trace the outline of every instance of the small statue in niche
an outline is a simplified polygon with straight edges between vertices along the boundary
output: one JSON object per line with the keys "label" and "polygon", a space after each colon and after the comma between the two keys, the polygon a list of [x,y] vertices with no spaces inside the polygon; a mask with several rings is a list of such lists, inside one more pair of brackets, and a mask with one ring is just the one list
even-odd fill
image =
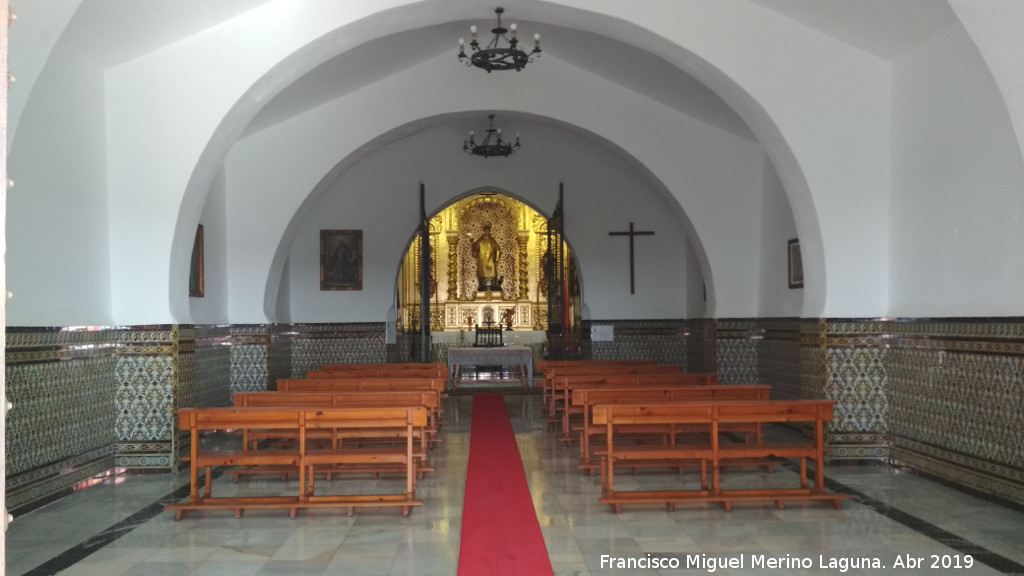
{"label": "small statue in niche", "polygon": [[505,329],[509,331],[513,330],[512,326],[514,321],[515,312],[515,308],[507,308],[501,311],[501,323],[505,324],[506,328]]}

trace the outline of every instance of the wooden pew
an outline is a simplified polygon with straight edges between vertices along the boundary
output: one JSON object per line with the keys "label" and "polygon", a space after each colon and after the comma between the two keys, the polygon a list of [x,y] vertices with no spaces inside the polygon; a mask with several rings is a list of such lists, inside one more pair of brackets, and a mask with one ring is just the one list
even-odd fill
{"label": "wooden pew", "polygon": [[624,366],[647,365],[656,365],[657,361],[649,359],[640,359],[636,360],[541,360],[536,363],[537,372],[541,373],[550,368],[582,366]]}
{"label": "wooden pew", "polygon": [[389,378],[329,378],[281,379],[277,380],[277,391],[305,391],[358,390],[432,390],[438,395],[438,405],[436,416],[438,426],[443,422],[443,407],[441,403],[446,387],[446,378],[428,377],[408,377],[402,378],[393,377]]}
{"label": "wooden pew", "polygon": [[[431,437],[436,436],[438,429],[437,415],[440,407],[438,395],[435,390],[425,389],[403,389],[399,390],[324,390],[302,391],[238,392],[233,395],[234,407],[270,407],[291,406],[314,407],[344,407],[348,405],[422,406],[428,409],[428,419],[427,430]],[[260,437],[251,437],[249,441],[260,441]]]}
{"label": "wooden pew", "polygon": [[[431,445],[438,439],[436,418],[438,399],[435,391],[428,390],[341,391],[282,392],[241,392],[233,394],[234,407],[329,407],[374,406],[394,407],[421,406],[428,410],[428,421],[425,428],[414,431],[419,444],[416,455],[421,464],[416,468],[419,475],[432,470],[427,466],[427,453]],[[244,444],[248,449],[255,449],[258,443],[265,440],[286,438],[286,434],[279,430],[254,431],[247,430],[243,432]],[[316,440],[323,440],[333,447],[339,447],[342,440],[334,430],[307,431],[307,445]],[[401,435],[394,431],[374,430],[371,438],[386,440],[400,439]],[[236,478],[254,472],[247,468],[233,472]]]}
{"label": "wooden pew", "polygon": [[[572,390],[571,405],[582,413],[582,423],[576,428],[580,449],[580,468],[592,472],[600,467],[600,461],[595,460],[591,441],[594,436],[603,437],[606,433],[605,426],[597,426],[592,423],[593,406],[597,404],[648,404],[652,403],[709,400],[769,400],[771,387],[764,385],[710,385],[688,386],[653,386],[630,387],[583,386]],[[722,428],[723,432],[735,432],[753,436],[755,441],[761,441],[760,429],[757,425],[742,424]],[[654,432],[666,435],[666,426],[658,425],[624,431],[632,433],[641,432]],[[674,433],[697,431],[706,432],[706,427],[694,428],[678,426]]]}
{"label": "wooden pew", "polygon": [[[421,505],[422,501],[415,499],[415,480],[414,429],[426,426],[427,412],[423,407],[367,407],[321,408],[284,407],[272,408],[186,408],[178,411],[179,426],[190,433],[190,496],[188,501],[170,504],[164,508],[175,512],[175,521],[194,510],[233,510],[237,518],[247,509],[287,509],[294,518],[299,509],[315,507],[346,507],[350,515],[357,506],[397,506],[402,508],[403,515],[407,516],[411,506]],[[402,493],[373,495],[315,496],[311,475],[321,466],[368,465],[404,464],[406,488]],[[297,467],[299,471],[299,492],[289,495],[225,497],[217,497],[212,494],[212,469],[216,466],[252,466]],[[346,447],[310,450],[307,440],[307,431],[330,429],[364,433],[368,430],[404,428],[404,449],[374,447],[355,450]],[[262,430],[277,429],[287,434],[298,429],[298,442],[291,447],[265,450],[203,448],[200,437],[206,433],[240,430]],[[205,488],[199,492],[199,470],[205,471]]]}
{"label": "wooden pew", "polygon": [[600,377],[618,375],[643,374],[683,374],[682,369],[678,366],[654,364],[630,365],[616,365],[578,365],[559,367],[553,367],[545,371],[543,381],[543,400],[550,416],[554,416],[554,408],[563,399],[555,397],[554,391],[555,379],[564,376],[583,376]]}
{"label": "wooden pew", "polygon": [[395,368],[386,368],[382,367],[374,368],[324,369],[307,371],[307,379],[330,378],[443,378],[447,381],[450,376],[447,368],[433,365],[422,365],[419,367]]}
{"label": "wooden pew", "polygon": [[[309,431],[329,430],[356,437],[363,437],[368,430],[379,429],[392,430],[404,427],[405,446],[396,448],[384,447],[363,447],[353,448],[342,446],[324,449],[311,448],[304,452],[303,464],[307,469],[305,475],[308,485],[303,494],[305,507],[347,507],[350,517],[357,506],[400,506],[404,517],[409,515],[410,506],[422,505],[422,501],[415,498],[416,456],[414,445],[415,430],[426,425],[427,413],[424,408],[375,407],[371,408],[335,408],[314,410],[306,413],[305,425]],[[345,467],[381,467],[390,464],[405,466],[405,493],[358,495],[316,495],[314,480],[318,470],[329,474],[343,471]]]}
{"label": "wooden pew", "polygon": [[[832,420],[834,402],[813,400],[779,401],[740,401],[695,401],[679,403],[635,404],[596,404],[593,408],[593,423],[606,426],[606,455],[602,469],[605,477],[602,503],[611,504],[618,514],[623,504],[644,503],[665,503],[673,510],[676,503],[695,502],[721,502],[728,512],[734,502],[773,501],[780,509],[786,500],[828,500],[838,509],[847,496],[826,493],[824,485],[824,424]],[[699,490],[616,492],[614,480],[615,464],[620,461],[669,460],[698,460],[701,468],[701,485]],[[731,459],[798,458],[800,462],[800,486],[796,488],[722,489],[720,482],[720,467]],[[621,426],[652,425],[704,425],[709,427],[710,434],[707,440],[679,444],[651,445],[617,445],[615,430]],[[738,423],[810,423],[815,433],[809,441],[781,442],[765,439],[755,443],[722,442],[720,436],[721,426]],[[814,487],[808,485],[807,460],[815,462]],[[706,482],[708,465],[711,469],[711,483]]]}
{"label": "wooden pew", "polygon": [[671,372],[663,373],[612,374],[608,375],[576,374],[556,376],[553,381],[551,394],[553,401],[549,410],[553,421],[562,425],[563,431],[563,440],[570,441],[574,438],[569,434],[569,423],[572,416],[582,416],[582,410],[571,405],[571,394],[573,389],[583,386],[591,387],[604,386],[608,387],[629,386],[689,386],[714,385],[718,383],[718,375],[711,373],[688,373]]}
{"label": "wooden pew", "polygon": [[442,363],[431,363],[407,362],[405,363],[373,363],[351,364],[327,364],[320,367],[320,370],[329,371],[340,371],[353,370],[376,369],[394,370],[431,368],[443,370],[447,370],[446,364]]}
{"label": "wooden pew", "polygon": [[445,378],[439,377],[338,377],[294,379],[277,379],[277,391],[303,391],[326,390],[392,390],[427,389],[436,390],[440,395],[445,389]]}

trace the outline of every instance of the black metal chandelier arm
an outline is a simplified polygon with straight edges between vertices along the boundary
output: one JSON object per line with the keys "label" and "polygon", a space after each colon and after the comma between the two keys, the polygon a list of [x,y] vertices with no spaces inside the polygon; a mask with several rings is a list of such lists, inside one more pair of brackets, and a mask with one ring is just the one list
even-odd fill
{"label": "black metal chandelier arm", "polygon": [[541,54],[539,33],[534,35],[534,48],[529,54],[518,48],[517,26],[513,24],[506,28],[501,25],[501,17],[504,12],[503,8],[499,7],[494,11],[497,15],[498,25],[491,30],[492,38],[483,49],[478,40],[476,26],[470,26],[471,34],[470,41],[471,55],[466,54],[464,39],[459,38],[459,47],[458,60],[465,62],[467,66],[474,66],[485,70],[489,73],[495,70],[514,70],[519,71]]}

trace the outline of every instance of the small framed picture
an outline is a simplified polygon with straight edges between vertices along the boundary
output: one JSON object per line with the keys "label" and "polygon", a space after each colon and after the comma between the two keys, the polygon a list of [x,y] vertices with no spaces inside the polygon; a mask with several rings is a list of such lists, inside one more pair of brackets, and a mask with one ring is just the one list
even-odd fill
{"label": "small framed picture", "polygon": [[204,297],[204,228],[202,224],[198,224],[196,232],[191,259],[189,282],[189,297]]}
{"label": "small framed picture", "polygon": [[802,260],[800,248],[799,239],[790,239],[788,242],[788,285],[790,289],[803,288],[804,284],[804,278],[802,266]]}
{"label": "small framed picture", "polygon": [[320,290],[362,290],[362,230],[321,230],[320,237]]}

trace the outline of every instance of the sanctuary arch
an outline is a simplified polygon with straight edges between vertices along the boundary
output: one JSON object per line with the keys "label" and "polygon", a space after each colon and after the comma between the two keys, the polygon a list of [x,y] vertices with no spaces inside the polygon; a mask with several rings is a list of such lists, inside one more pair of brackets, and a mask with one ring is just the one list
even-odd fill
{"label": "sanctuary arch", "polygon": [[[431,297],[431,330],[435,332],[469,330],[478,325],[499,325],[519,332],[548,330],[548,280],[552,259],[546,257],[549,239],[547,218],[520,200],[495,191],[486,190],[458,200],[441,209],[429,222]],[[418,234],[411,242],[402,262],[396,291],[397,327],[399,332],[418,332],[420,316],[420,239]],[[582,302],[578,268],[567,246],[563,244],[566,256],[564,260],[570,328],[578,328],[582,321]],[[497,244],[496,279],[491,288],[478,277],[478,259],[474,244],[489,226],[490,235]]]}

